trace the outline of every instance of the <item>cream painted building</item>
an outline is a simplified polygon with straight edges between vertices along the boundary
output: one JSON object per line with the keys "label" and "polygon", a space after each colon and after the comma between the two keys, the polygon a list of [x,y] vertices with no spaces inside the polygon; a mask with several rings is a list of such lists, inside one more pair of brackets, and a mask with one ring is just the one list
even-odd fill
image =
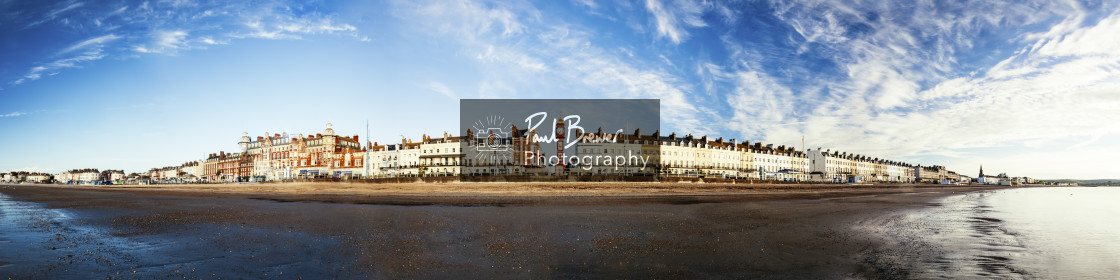
{"label": "cream painted building", "polygon": [[760,175],[760,179],[767,180],[778,180],[778,171],[784,169],[787,164],[781,162],[784,157],[773,152],[773,150],[763,146],[762,149],[752,149],[750,152],[754,154],[754,164]]}
{"label": "cream painted building", "polygon": [[722,138],[708,143],[711,153],[711,174],[726,177],[738,177],[740,169],[742,154],[738,149],[733,138],[728,142],[724,142]]}
{"label": "cream painted building", "polygon": [[856,172],[852,169],[853,164],[846,154],[818,148],[817,150],[810,150],[809,154],[810,167],[810,171],[821,176],[820,180],[827,182],[834,182],[839,183],[848,182],[849,178]]}
{"label": "cream painted building", "polygon": [[755,153],[751,151],[752,147],[748,141],[744,141],[734,146],[739,155],[740,162],[738,172],[738,177],[743,178],[760,179],[759,170],[755,163]]}
{"label": "cream painted building", "polygon": [[49,183],[52,177],[50,174],[34,172],[27,175],[25,181],[28,183],[42,184],[43,183]]}
{"label": "cream painted building", "polygon": [[370,176],[379,177],[416,176],[419,174],[421,147],[421,143],[415,143],[407,139],[402,139],[402,143],[397,144],[379,145],[374,145],[370,155],[371,160],[370,170],[373,174]]}
{"label": "cream painted building", "polygon": [[444,132],[443,138],[431,138],[424,134],[423,141],[419,148],[418,165],[424,176],[457,176],[461,174],[461,167],[465,145],[462,137],[454,137]]}
{"label": "cream painted building", "polygon": [[96,169],[84,169],[76,172],[78,175],[78,181],[82,184],[95,184],[98,182],[102,181],[101,173]]}
{"label": "cream painted building", "polygon": [[660,164],[662,167],[662,174],[683,175],[691,175],[696,176],[700,175],[700,164],[695,161],[697,157],[698,143],[691,136],[679,137],[674,133],[660,138]]}
{"label": "cream painted building", "polygon": [[810,170],[813,174],[821,176],[820,180],[827,182],[844,182],[851,183],[874,182],[891,182],[910,183],[914,182],[914,167],[905,163],[827,150],[817,149],[809,152]]}

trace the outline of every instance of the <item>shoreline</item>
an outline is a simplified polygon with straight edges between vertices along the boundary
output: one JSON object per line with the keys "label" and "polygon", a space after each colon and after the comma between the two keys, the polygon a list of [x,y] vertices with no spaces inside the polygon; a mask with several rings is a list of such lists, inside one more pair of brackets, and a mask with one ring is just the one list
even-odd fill
{"label": "shoreline", "polygon": [[617,183],[556,182],[540,183],[403,183],[381,184],[347,183],[273,183],[130,185],[89,186],[83,185],[0,185],[50,189],[124,193],[142,195],[159,195],[201,197],[228,197],[287,202],[312,202],[399,205],[507,206],[520,205],[627,205],[653,203],[671,204],[723,203],[784,200],[839,198],[843,197],[928,192],[968,192],[1022,187],[915,184],[877,184],[861,185],[787,184],[651,183],[621,182]]}
{"label": "shoreline", "polygon": [[471,196],[475,195],[494,196],[647,196],[670,195],[726,195],[772,193],[794,193],[849,191],[866,191],[887,190],[906,191],[924,189],[998,189],[1009,188],[1054,187],[1041,185],[1013,186],[920,184],[754,184],[732,183],[668,183],[634,182],[463,182],[441,183],[360,183],[338,182],[284,182],[280,183],[241,183],[185,184],[117,185],[12,184],[0,185],[114,191],[166,191],[192,193],[206,193],[257,194],[266,193],[289,194],[347,194],[370,195],[451,196]]}

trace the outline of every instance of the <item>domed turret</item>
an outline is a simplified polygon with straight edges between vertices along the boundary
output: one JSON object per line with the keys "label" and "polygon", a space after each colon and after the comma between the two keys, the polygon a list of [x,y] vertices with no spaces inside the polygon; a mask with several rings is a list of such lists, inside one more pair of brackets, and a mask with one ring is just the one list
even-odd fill
{"label": "domed turret", "polygon": [[251,141],[250,137],[249,137],[247,132],[243,132],[243,136],[240,138],[239,145],[241,149],[243,152],[247,150],[248,146],[248,145]]}
{"label": "domed turret", "polygon": [[323,134],[326,135],[335,135],[335,133],[332,127],[333,126],[331,123],[327,123],[326,126],[326,128]]}

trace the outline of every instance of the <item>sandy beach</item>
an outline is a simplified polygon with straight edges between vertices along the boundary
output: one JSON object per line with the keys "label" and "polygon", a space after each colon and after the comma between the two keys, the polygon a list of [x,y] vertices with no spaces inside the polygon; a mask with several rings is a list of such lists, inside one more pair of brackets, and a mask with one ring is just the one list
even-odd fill
{"label": "sandy beach", "polygon": [[920,254],[916,249],[857,230],[895,219],[911,211],[936,206],[939,199],[956,194],[991,191],[992,187],[920,185],[752,185],[598,183],[527,183],[367,184],[299,183],[271,184],[106,186],[1,185],[5,231],[0,233],[0,275],[15,278],[318,278],[709,278],[899,278],[909,274],[890,257]]}

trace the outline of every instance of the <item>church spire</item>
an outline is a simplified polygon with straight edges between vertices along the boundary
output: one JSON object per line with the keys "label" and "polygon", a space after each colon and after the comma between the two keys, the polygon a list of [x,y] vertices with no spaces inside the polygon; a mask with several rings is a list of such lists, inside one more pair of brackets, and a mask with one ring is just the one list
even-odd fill
{"label": "church spire", "polygon": [[983,168],[981,163],[980,168],[979,174],[978,178],[980,178],[984,177]]}

